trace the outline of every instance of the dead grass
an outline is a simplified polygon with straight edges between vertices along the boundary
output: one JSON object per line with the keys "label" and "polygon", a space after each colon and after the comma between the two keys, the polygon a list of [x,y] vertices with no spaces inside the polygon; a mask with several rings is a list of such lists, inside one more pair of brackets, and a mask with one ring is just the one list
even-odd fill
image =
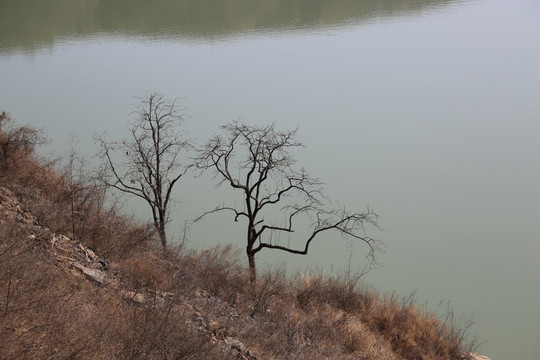
{"label": "dead grass", "polygon": [[[0,359],[35,358],[66,359],[242,359],[256,353],[258,359],[366,359],[462,360],[462,354],[474,350],[474,343],[468,336],[470,323],[458,324],[450,310],[442,318],[415,304],[413,296],[403,299],[395,295],[382,296],[369,289],[360,289],[343,278],[330,278],[320,274],[300,275],[288,280],[280,270],[261,274],[258,283],[252,287],[238,251],[228,246],[196,252],[173,250],[164,253],[156,247],[155,235],[150,227],[137,224],[118,213],[114,206],[106,208],[104,190],[88,182],[73,182],[33,157],[32,136],[24,140],[8,135],[18,128],[0,127],[0,185],[15,191],[25,208],[31,211],[41,224],[56,232],[64,233],[89,246],[108,259],[109,270],[119,278],[122,290],[155,295],[142,303],[126,299],[118,288],[100,286],[73,275],[70,269],[57,263],[39,236],[30,238],[28,229],[9,219],[0,220]],[[238,351],[227,345],[231,338],[241,342],[245,347]],[[2,142],[10,141],[9,147]]]}

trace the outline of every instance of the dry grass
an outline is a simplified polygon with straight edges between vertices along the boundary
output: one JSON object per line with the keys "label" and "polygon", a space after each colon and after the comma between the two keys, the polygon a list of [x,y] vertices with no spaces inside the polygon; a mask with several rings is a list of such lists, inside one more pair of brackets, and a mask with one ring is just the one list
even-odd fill
{"label": "dry grass", "polygon": [[[109,260],[108,268],[120,281],[118,287],[100,286],[73,274],[73,270],[56,262],[44,239],[48,234],[31,237],[28,229],[9,219],[0,219],[0,359],[50,358],[99,359],[247,359],[253,353],[260,359],[354,359],[385,360],[402,359],[427,360],[436,359],[461,360],[463,353],[473,350],[474,343],[468,341],[469,324],[457,325],[451,312],[442,318],[414,304],[414,297],[401,299],[394,295],[382,296],[368,289],[359,289],[344,278],[330,278],[317,273],[288,279],[279,271],[260,274],[258,283],[252,287],[238,251],[228,246],[196,252],[170,250],[166,254],[157,249],[154,234],[149,227],[138,225],[119,214],[114,207],[106,208],[104,190],[85,181],[74,182],[33,157],[32,137],[11,137],[18,127],[5,128],[6,116],[0,127],[0,186],[8,187],[17,194],[24,207],[30,210],[42,225],[75,238]],[[144,302],[131,301],[121,294],[123,290],[147,295]],[[231,346],[231,338],[240,341],[244,346]],[[27,129],[23,134],[35,134]]]}
{"label": "dry grass", "polygon": [[[126,301],[116,289],[99,286],[72,275],[68,268],[60,266],[47,256],[42,239],[29,237],[17,222],[4,221],[0,235],[0,358],[5,359],[64,359],[68,358],[87,359],[198,359],[202,356],[218,360],[223,357],[204,335],[196,331],[191,324],[190,317],[181,306],[172,301],[157,303],[151,301],[141,304]],[[149,278],[147,273],[142,278]]]}

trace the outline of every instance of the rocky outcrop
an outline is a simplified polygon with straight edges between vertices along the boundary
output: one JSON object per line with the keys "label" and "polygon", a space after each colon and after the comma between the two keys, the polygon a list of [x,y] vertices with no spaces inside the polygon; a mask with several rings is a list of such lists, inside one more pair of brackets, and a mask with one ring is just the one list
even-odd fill
{"label": "rocky outcrop", "polygon": [[33,215],[27,210],[25,210],[21,204],[8,188],[0,187],[0,224],[4,223],[8,219],[14,220],[18,223],[22,224],[22,226],[34,232],[39,231],[40,227],[37,221]]}
{"label": "rocky outcrop", "polygon": [[470,360],[492,360],[489,357],[482,355],[474,353],[470,353]]}
{"label": "rocky outcrop", "polygon": [[21,228],[27,232],[29,238],[44,245],[49,255],[53,256],[58,264],[62,264],[93,281],[101,285],[106,284],[117,284],[119,280],[108,271],[108,262],[103,258],[99,256],[90,248],[64,235],[55,233],[40,224],[30,211],[26,210],[11,191],[5,187],[0,187],[0,224],[9,220],[14,221],[20,224]]}

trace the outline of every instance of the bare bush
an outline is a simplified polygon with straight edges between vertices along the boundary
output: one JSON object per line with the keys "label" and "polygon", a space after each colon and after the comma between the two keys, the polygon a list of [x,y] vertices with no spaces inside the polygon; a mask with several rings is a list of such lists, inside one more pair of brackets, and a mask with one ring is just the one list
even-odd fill
{"label": "bare bush", "polygon": [[32,155],[36,147],[45,143],[46,141],[45,137],[42,132],[29,126],[15,126],[14,122],[6,112],[2,112],[0,115],[0,170],[3,174],[10,169],[13,169],[15,164],[20,165],[19,161],[24,158]]}
{"label": "bare bush", "polygon": [[276,298],[286,293],[287,282],[284,270],[279,271],[269,272],[262,275],[253,290],[253,310],[250,316],[252,317],[258,314],[265,314],[271,306],[275,304]]}

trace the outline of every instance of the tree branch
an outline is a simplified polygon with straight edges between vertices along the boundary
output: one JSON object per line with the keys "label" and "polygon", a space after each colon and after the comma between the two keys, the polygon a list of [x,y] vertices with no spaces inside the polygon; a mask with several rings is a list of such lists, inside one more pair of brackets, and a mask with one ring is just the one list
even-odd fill
{"label": "tree branch", "polygon": [[249,218],[248,214],[244,212],[240,212],[235,209],[231,207],[227,207],[223,206],[224,207],[218,207],[213,210],[205,212],[200,216],[194,220],[194,222],[198,222],[199,221],[208,215],[224,210],[234,211],[235,215],[235,222],[238,221],[239,216],[246,216],[244,217]]}

